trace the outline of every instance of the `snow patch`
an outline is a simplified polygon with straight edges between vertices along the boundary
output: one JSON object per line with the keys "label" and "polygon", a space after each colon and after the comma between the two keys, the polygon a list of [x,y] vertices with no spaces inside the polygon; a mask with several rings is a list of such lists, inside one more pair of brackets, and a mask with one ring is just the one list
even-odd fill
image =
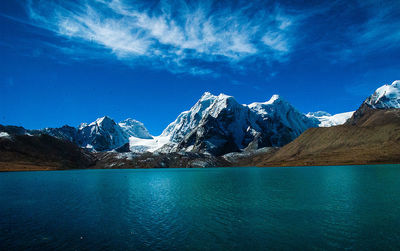
{"label": "snow patch", "polygon": [[157,136],[150,139],[146,139],[134,137],[133,136],[129,138],[129,146],[131,151],[135,153],[144,152],[154,152],[162,147],[166,144],[170,142],[170,137],[168,136],[164,136],[160,135],[162,136]]}
{"label": "snow patch", "polygon": [[0,132],[0,138],[11,138],[9,134],[6,132]]}

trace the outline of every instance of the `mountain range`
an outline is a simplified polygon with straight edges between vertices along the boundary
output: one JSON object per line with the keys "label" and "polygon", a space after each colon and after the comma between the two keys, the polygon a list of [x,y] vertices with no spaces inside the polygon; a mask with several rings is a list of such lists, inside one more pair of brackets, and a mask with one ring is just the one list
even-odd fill
{"label": "mountain range", "polygon": [[[119,164],[124,165],[133,159],[138,160],[144,156],[157,159],[166,163],[176,163],[183,158],[190,159],[195,157],[197,165],[204,166],[220,164],[227,160],[226,156],[233,156],[245,153],[242,157],[249,157],[249,153],[257,153],[257,157],[250,155],[253,160],[259,158],[271,161],[275,159],[274,164],[284,161],[278,157],[290,159],[288,155],[292,150],[293,156],[300,156],[308,150],[314,149],[318,144],[336,142],[341,134],[337,135],[336,130],[355,131],[350,134],[355,135],[360,129],[365,127],[364,120],[369,116],[385,121],[384,117],[390,117],[389,121],[396,121],[396,112],[373,115],[378,111],[397,110],[400,106],[400,81],[396,81],[389,85],[385,85],[379,88],[365,100],[357,111],[332,115],[322,111],[305,114],[301,113],[289,103],[278,95],[273,95],[267,102],[255,102],[247,105],[238,103],[233,97],[224,94],[216,95],[207,92],[187,111],[182,112],[159,136],[152,136],[141,122],[131,119],[127,119],[118,123],[106,116],[98,119],[91,123],[83,123],[77,127],[65,126],[58,128],[46,128],[39,130],[28,130],[21,127],[5,126],[0,126],[0,137],[3,143],[16,135],[32,137],[47,135],[75,144],[94,156],[101,156],[101,162],[109,165],[117,159],[125,159]],[[305,146],[299,143],[306,142],[312,133],[315,140]],[[331,132],[331,138],[322,133],[319,137],[315,136],[315,132],[327,132]],[[260,164],[265,165],[270,162],[259,161]],[[292,148],[288,149],[298,143],[298,148]],[[367,139],[372,136],[364,135]],[[376,121],[373,125],[378,126]],[[174,156],[173,162],[170,157]]]}
{"label": "mountain range", "polygon": [[[232,96],[221,94],[217,96],[206,91],[190,110],[182,112],[159,136],[152,136],[142,123],[133,119],[127,119],[117,123],[109,117],[105,116],[91,123],[82,123],[77,127],[65,126],[58,128],[46,128],[39,130],[26,130],[24,133],[34,135],[45,134],[73,142],[79,146],[94,151],[102,151],[121,150],[139,153],[144,152],[158,152],[167,153],[180,151],[205,153],[218,156],[230,152],[240,151],[249,147],[253,149],[269,146],[282,146],[290,142],[306,130],[312,127],[337,125],[345,122],[346,118],[351,117],[350,113],[328,116],[323,112],[303,114],[278,95],[274,95],[267,102],[255,102],[248,105],[239,104]],[[321,114],[325,116],[317,116]]]}

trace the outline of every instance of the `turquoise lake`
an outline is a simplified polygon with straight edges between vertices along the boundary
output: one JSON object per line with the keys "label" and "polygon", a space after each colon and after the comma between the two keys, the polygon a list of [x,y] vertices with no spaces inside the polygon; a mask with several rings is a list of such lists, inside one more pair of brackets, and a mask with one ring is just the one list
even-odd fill
{"label": "turquoise lake", "polygon": [[21,172],[0,173],[0,250],[55,250],[100,250],[177,249],[182,250],[205,249],[210,250],[311,249],[315,250],[348,249],[371,250],[400,249],[400,165],[363,166],[250,168],[168,169],[134,170],[96,170]]}

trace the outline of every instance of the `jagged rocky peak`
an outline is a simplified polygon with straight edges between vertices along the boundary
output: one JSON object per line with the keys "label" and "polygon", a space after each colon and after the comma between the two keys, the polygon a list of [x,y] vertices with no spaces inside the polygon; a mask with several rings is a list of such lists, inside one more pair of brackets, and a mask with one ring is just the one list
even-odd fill
{"label": "jagged rocky peak", "polygon": [[151,139],[154,137],[152,137],[147,129],[142,122],[129,118],[118,123],[118,124],[129,137],[135,137],[145,139]]}
{"label": "jagged rocky peak", "polygon": [[381,109],[400,108],[400,80],[396,80],[390,85],[384,85],[378,88],[371,96],[367,98],[364,102],[366,104],[372,108],[377,109]]}
{"label": "jagged rocky peak", "polygon": [[218,97],[213,95],[209,92],[205,92],[201,97],[189,111],[185,111],[180,114],[174,122],[170,123],[161,135],[166,137],[168,136],[172,142],[178,142],[183,139],[183,137],[187,134],[198,125],[200,121],[208,110]]}
{"label": "jagged rocky peak", "polygon": [[240,104],[231,96],[221,94],[217,96],[214,96],[212,104],[206,109],[198,123],[190,132],[185,135],[179,143],[176,148],[178,150],[199,152],[212,154],[213,155],[220,155],[228,152],[237,151],[245,147],[253,140],[260,128],[256,122],[257,119],[255,114],[246,106]]}
{"label": "jagged rocky peak", "polygon": [[96,126],[106,128],[110,128],[117,124],[116,123],[114,120],[107,116],[103,116],[103,117],[96,119],[97,120],[93,122],[88,125],[89,127],[94,126]]}
{"label": "jagged rocky peak", "polygon": [[107,116],[104,116],[89,124],[85,126],[81,125],[79,131],[78,130],[77,143],[80,145],[87,148],[93,148],[98,151],[111,150],[119,147],[125,144],[129,141],[128,135],[124,132],[120,126],[116,124],[114,120],[113,120]]}

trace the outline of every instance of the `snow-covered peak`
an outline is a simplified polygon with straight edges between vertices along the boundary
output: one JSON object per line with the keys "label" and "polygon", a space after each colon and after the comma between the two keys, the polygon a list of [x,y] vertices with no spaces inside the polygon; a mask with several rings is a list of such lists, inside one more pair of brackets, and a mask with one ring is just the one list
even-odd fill
{"label": "snow-covered peak", "polygon": [[185,111],[180,114],[174,122],[170,123],[164,131],[163,130],[162,136],[166,137],[169,136],[172,141],[177,141],[181,139],[181,136],[185,135],[189,132],[196,126],[198,125],[200,121],[211,106],[219,97],[212,94],[206,91],[202,96],[196,103],[189,111]]}
{"label": "snow-covered peak", "polygon": [[274,94],[269,100],[265,102],[254,102],[248,105],[247,106],[254,111],[262,115],[266,115],[275,110],[275,107],[285,105],[283,106],[291,107],[291,105],[285,101],[278,95]]}
{"label": "snow-covered peak", "polygon": [[218,95],[218,99],[221,100],[225,100],[231,98],[232,98],[234,97],[221,93]]}
{"label": "snow-covered peak", "polygon": [[238,104],[235,99],[231,96],[222,93],[217,96],[212,94],[206,91],[202,96],[190,110],[183,112],[179,115],[175,121],[168,125],[161,135],[161,136],[166,137],[170,137],[170,141],[176,143],[180,141],[195,128],[199,125],[202,119],[208,116],[217,117],[221,111],[227,108],[242,107],[242,105]]}
{"label": "snow-covered peak", "polygon": [[303,114],[301,113],[288,102],[278,95],[273,95],[268,101],[264,102],[255,102],[248,105],[250,109],[260,115],[264,120],[268,120],[279,121],[288,128],[292,128],[295,133],[299,135],[308,128],[317,126],[318,123],[314,120],[308,118]]}
{"label": "snow-covered peak", "polygon": [[86,123],[82,123],[78,126],[78,130],[84,129],[83,128],[88,126],[88,124]]}
{"label": "snow-covered peak", "polygon": [[103,116],[103,117],[96,119],[97,120],[93,122],[88,125],[88,126],[92,126],[96,125],[98,126],[115,124],[115,123],[112,119],[107,116]]}
{"label": "snow-covered peak", "polygon": [[249,108],[254,108],[266,105],[273,105],[275,103],[279,102],[283,102],[288,103],[278,95],[276,94],[274,94],[268,101],[264,102],[254,102],[248,105]]}
{"label": "snow-covered peak", "polygon": [[365,103],[373,108],[381,109],[396,108],[400,108],[400,80],[396,80],[390,85],[384,85],[378,88],[371,96],[366,99]]}
{"label": "snow-covered peak", "polygon": [[104,116],[89,124],[85,126],[83,124],[79,127],[77,139],[78,144],[82,146],[92,145],[94,149],[100,151],[109,150],[117,148],[121,146],[129,141],[129,137],[127,133],[108,116]]}
{"label": "snow-covered peak", "polygon": [[199,101],[201,101],[215,98],[215,96],[209,92],[205,92],[201,97]]}
{"label": "snow-covered peak", "polygon": [[133,136],[133,137],[145,139],[151,139],[153,138],[148,131],[142,122],[129,118],[127,119],[122,121],[118,123],[118,124],[127,135],[129,135],[129,137]]}
{"label": "snow-covered peak", "polygon": [[317,111],[319,112],[311,112],[305,115],[309,118],[319,121],[318,127],[328,127],[340,125],[344,124],[349,118],[353,115],[354,111],[336,114],[332,115],[326,112],[322,111]]}
{"label": "snow-covered peak", "polygon": [[272,104],[279,100],[281,100],[280,96],[276,94],[274,94],[270,99],[270,100],[265,103],[268,104]]}

